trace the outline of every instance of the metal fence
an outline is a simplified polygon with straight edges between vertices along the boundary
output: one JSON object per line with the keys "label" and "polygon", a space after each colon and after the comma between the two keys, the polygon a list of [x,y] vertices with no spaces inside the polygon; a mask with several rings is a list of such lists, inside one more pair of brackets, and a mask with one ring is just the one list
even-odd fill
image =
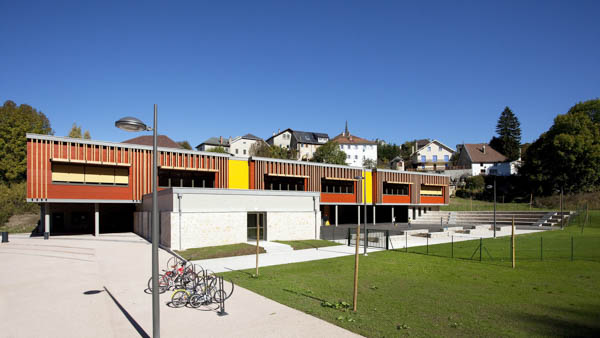
{"label": "metal fence", "polygon": [[[600,261],[600,236],[592,236],[570,235],[565,234],[564,236],[515,236],[515,261],[582,260]],[[492,238],[480,238],[464,236],[450,236],[450,243],[434,244],[427,237],[425,245],[395,249],[398,251],[459,259],[485,261],[511,264],[513,252],[511,236]]]}
{"label": "metal fence", "polygon": [[[368,247],[377,248],[388,250],[390,242],[389,240],[390,234],[390,230],[373,230],[367,229],[366,232],[367,243]],[[356,245],[357,231],[356,229],[348,228],[347,231],[347,242],[348,246]],[[359,245],[364,245],[365,229],[361,229],[360,234],[360,240]]]}

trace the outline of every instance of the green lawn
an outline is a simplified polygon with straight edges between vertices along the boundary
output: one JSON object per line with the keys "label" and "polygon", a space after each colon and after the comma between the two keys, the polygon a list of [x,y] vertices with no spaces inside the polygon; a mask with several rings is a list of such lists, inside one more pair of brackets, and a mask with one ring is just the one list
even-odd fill
{"label": "green lawn", "polygon": [[[188,249],[183,251],[175,251],[185,259],[188,260],[196,260],[216,258],[256,254],[256,246],[245,243],[239,243],[237,244],[197,248]],[[264,253],[266,252],[263,247],[259,247],[259,252]]]}
{"label": "green lawn", "polygon": [[294,241],[274,241],[276,242],[292,246],[293,250],[298,250],[315,248],[324,247],[341,245],[337,243],[325,240],[296,240]]}
{"label": "green lawn", "polygon": [[[593,336],[600,332],[600,287],[600,211],[592,212],[593,225],[586,227],[583,236],[576,223],[564,230],[521,236],[517,246],[517,268],[513,270],[508,262],[509,252],[503,239],[490,240],[483,245],[497,258],[478,260],[458,259],[397,251],[384,251],[360,257],[358,307],[358,312],[354,313],[346,308],[352,304],[354,256],[261,268],[260,278],[252,278],[248,272],[231,272],[224,275],[244,287],[284,304],[295,308],[365,336],[376,337],[407,335],[426,336]],[[570,261],[570,236],[589,242],[588,248],[581,248],[574,261]],[[539,237],[544,237],[544,247],[549,257],[539,260]],[[561,243],[566,238],[568,244],[558,247],[555,257],[551,257],[552,242]],[[448,245],[430,246],[430,253],[435,254],[435,250],[448,251]],[[469,241],[468,256],[477,245],[479,241]]]}
{"label": "green lawn", "polygon": [[[474,200],[456,197],[451,197],[449,205],[440,207],[441,211],[493,211],[493,207],[494,203],[486,201]],[[498,211],[542,211],[546,209],[540,209],[533,207],[530,209],[529,203],[501,203],[497,200],[496,206]]]}

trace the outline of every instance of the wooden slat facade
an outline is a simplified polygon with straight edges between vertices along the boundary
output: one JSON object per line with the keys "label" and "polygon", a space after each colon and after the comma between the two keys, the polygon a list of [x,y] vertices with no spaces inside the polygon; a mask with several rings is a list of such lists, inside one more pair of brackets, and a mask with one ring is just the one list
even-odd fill
{"label": "wooden slat facade", "polygon": [[[55,199],[100,199],[140,201],[143,195],[150,193],[152,189],[152,150],[142,148],[138,148],[133,145],[117,144],[111,145],[89,142],[83,143],[73,139],[61,139],[27,138],[27,198],[36,200]],[[51,167],[53,162],[104,166],[129,167],[129,181],[128,186],[57,184],[53,184],[51,177]],[[159,167],[187,171],[207,171],[215,173],[215,188],[228,188],[228,157],[195,153],[161,150],[159,156]]]}

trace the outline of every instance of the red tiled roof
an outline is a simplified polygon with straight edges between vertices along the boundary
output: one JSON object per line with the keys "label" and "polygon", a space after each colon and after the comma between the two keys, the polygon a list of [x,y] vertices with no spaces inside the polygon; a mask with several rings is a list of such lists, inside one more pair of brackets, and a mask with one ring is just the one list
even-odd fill
{"label": "red tiled roof", "polygon": [[374,141],[370,141],[350,134],[347,136],[343,133],[338,135],[334,138],[331,140],[336,142],[339,144],[376,144],[376,142]]}
{"label": "red tiled roof", "polygon": [[[157,135],[157,143],[158,147],[172,148],[181,149],[180,145],[165,135]],[[141,136],[124,141],[121,143],[125,143],[134,144],[152,146],[153,144],[153,136],[149,135],[144,135],[146,136]]]}
{"label": "red tiled roof", "polygon": [[[487,144],[463,144],[470,158],[472,163],[495,163],[508,161],[506,157],[495,150]],[[484,146],[485,148],[485,154],[484,151]]]}

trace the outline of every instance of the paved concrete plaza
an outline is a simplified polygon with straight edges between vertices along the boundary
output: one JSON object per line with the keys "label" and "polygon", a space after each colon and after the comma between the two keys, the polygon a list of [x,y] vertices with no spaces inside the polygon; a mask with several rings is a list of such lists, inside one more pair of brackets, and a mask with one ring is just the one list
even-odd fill
{"label": "paved concrete plaza", "polygon": [[[49,240],[10,235],[10,243],[0,243],[0,271],[4,272],[0,284],[0,337],[130,337],[149,336],[152,332],[151,295],[144,292],[150,275],[151,257],[151,245],[136,235],[130,233],[101,235],[96,238],[88,235],[53,237]],[[161,334],[165,337],[325,337],[350,337],[356,335],[339,327],[267,299],[237,286],[234,293],[226,303],[227,316],[219,317],[214,310],[207,309],[171,308],[167,306],[171,293],[161,294]],[[170,255],[161,249],[160,258],[163,268]]]}

